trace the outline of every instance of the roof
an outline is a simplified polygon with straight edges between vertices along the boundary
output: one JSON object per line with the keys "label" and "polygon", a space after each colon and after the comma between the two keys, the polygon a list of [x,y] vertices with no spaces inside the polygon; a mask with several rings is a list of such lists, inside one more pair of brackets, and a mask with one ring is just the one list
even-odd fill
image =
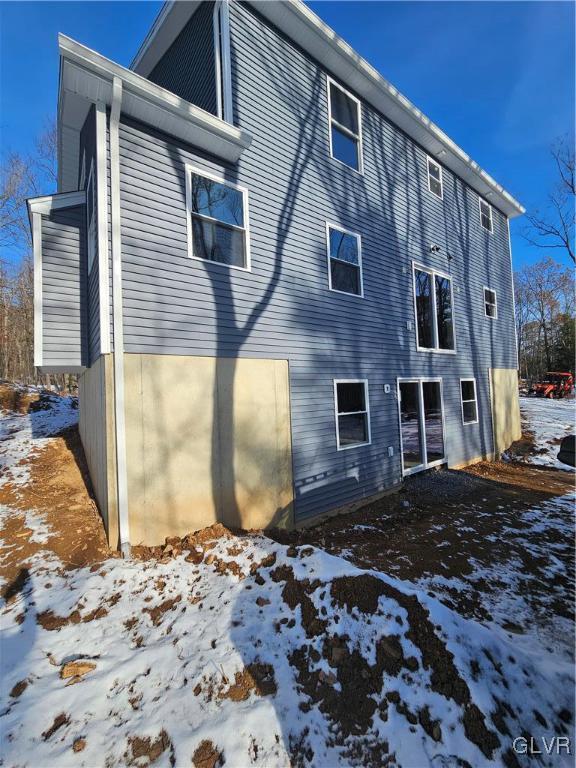
{"label": "roof", "polygon": [[[385,116],[449,169],[510,218],[523,214],[525,208],[473,160],[446,134],[341,38],[300,0],[249,0],[248,4],[254,6],[258,12],[365,101]],[[146,77],[174,40],[199,5],[197,0],[189,2],[172,2],[165,3],[131,64],[131,69]]]}
{"label": "roof", "polygon": [[250,134],[195,106],[133,71],[119,65],[64,35],[59,35],[60,71],[58,110],[58,188],[61,193],[77,189],[78,160],[80,132],[92,103],[111,105],[114,79],[122,82],[122,113],[170,134],[207,151],[211,154],[228,161],[236,161],[242,152],[251,142]]}

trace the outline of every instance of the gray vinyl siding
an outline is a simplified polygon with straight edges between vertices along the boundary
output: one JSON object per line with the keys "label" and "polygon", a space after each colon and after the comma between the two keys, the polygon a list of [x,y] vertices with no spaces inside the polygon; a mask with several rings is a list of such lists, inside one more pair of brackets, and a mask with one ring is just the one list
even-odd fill
{"label": "gray vinyl siding", "polygon": [[[516,367],[511,271],[506,217],[493,209],[494,235],[480,228],[477,194],[445,170],[443,202],[428,191],[425,152],[385,119],[368,107],[362,106],[364,176],[329,158],[326,77],[316,64],[248,8],[235,2],[231,6],[233,92],[235,123],[253,134],[253,141],[235,166],[225,166],[183,144],[132,122],[122,122],[120,140],[121,172],[124,326],[126,352],[289,359],[296,515],[300,519],[380,491],[401,480],[399,424],[396,385],[397,377],[443,377],[447,456],[453,464],[493,451],[488,378],[489,367]],[[188,258],[185,198],[185,162],[220,174],[249,189],[251,273]],[[452,274],[457,355],[416,351],[412,277],[413,260]],[[372,445],[337,452],[333,384],[336,378],[369,379]],[[362,236],[364,299],[328,291],[326,220],[342,226]],[[480,419],[477,425],[461,425],[460,377],[476,377]],[[487,284],[498,293],[498,321],[485,319],[482,289]],[[441,246],[438,255],[430,252],[431,243]]]}
{"label": "gray vinyl siding", "polygon": [[[88,277],[87,286],[88,307],[87,312],[88,317],[87,324],[89,359],[89,366],[100,356],[100,302],[98,240],[96,236],[94,261]],[[91,162],[93,166],[95,202],[97,199],[96,146],[96,126],[95,109],[92,105],[80,134],[80,163],[82,163],[82,156],[85,155],[86,169],[86,175],[83,189],[87,188]]]}
{"label": "gray vinyl siding", "polygon": [[213,19],[214,2],[202,2],[176,39],[153,69],[148,78],[153,82],[169,90],[184,99],[213,114],[217,114]]}
{"label": "gray vinyl siding", "polygon": [[43,366],[73,367],[86,365],[87,357],[86,266],[85,239],[85,211],[84,206],[53,210],[50,214],[42,216],[41,242],[42,250],[42,341]]}

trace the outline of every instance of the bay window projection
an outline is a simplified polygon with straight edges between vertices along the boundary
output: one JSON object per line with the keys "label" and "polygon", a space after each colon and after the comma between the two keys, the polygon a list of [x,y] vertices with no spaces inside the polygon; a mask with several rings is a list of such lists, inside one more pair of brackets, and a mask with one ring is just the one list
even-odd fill
{"label": "bay window projection", "polygon": [[417,347],[422,350],[455,351],[452,290],[451,278],[435,271],[414,266],[414,287],[417,337]]}
{"label": "bay window projection", "polygon": [[244,269],[249,268],[247,237],[247,191],[230,183],[190,170],[188,181],[189,215],[191,219],[191,241],[189,248],[192,257]]}
{"label": "bay window projection", "polygon": [[337,443],[338,450],[369,444],[371,439],[370,435],[368,389],[367,380],[337,380],[334,382],[335,398]]}

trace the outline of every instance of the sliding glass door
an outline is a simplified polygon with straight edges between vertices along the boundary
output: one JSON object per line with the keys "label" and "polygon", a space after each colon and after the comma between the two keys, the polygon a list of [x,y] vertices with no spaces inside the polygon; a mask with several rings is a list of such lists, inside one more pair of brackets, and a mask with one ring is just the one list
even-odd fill
{"label": "sliding glass door", "polygon": [[445,458],[442,393],[441,380],[417,379],[419,380],[398,380],[398,387],[403,473],[410,474],[443,463]]}

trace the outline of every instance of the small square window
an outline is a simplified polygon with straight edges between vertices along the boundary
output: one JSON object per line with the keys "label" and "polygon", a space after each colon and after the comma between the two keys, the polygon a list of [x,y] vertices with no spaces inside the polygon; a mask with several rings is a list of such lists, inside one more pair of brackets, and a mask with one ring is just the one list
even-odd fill
{"label": "small square window", "polygon": [[362,171],[360,109],[360,102],[333,82],[328,80],[329,99],[330,149],[332,157],[360,172]]}
{"label": "small square window", "polygon": [[488,203],[479,198],[480,218],[481,227],[491,233],[493,232],[492,209]]}
{"label": "small square window", "polygon": [[476,383],[475,379],[463,379],[460,381],[461,393],[462,417],[463,425],[478,423],[478,413],[476,387]]}
{"label": "small square window", "polygon": [[338,450],[369,444],[370,440],[369,408],[368,401],[368,386],[366,380],[338,380],[334,382],[335,396],[337,443]]}
{"label": "small square window", "polygon": [[354,295],[363,296],[360,246],[360,236],[328,224],[329,286],[331,290]]}
{"label": "small square window", "polygon": [[441,166],[429,157],[427,158],[428,182],[429,190],[441,199],[443,198],[443,183]]}
{"label": "small square window", "polygon": [[484,287],[484,299],[485,313],[486,317],[493,319],[497,319],[497,301],[496,292],[490,288]]}

